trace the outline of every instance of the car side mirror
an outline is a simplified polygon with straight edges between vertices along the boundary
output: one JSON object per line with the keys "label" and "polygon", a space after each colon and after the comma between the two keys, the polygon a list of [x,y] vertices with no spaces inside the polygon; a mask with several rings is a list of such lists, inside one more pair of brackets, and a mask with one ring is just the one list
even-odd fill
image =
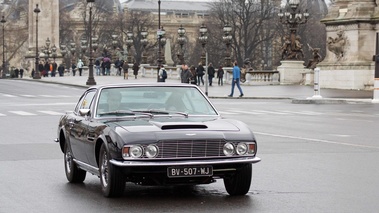
{"label": "car side mirror", "polygon": [[90,114],[90,109],[79,109],[79,114],[82,116],[89,116]]}

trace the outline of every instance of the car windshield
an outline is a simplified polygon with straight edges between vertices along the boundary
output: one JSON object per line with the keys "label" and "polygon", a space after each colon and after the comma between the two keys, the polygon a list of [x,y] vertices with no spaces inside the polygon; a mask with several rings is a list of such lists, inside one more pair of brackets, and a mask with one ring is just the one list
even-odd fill
{"label": "car windshield", "polygon": [[129,116],[152,115],[152,116],[161,115],[181,115],[185,116],[196,115],[217,115],[217,113],[213,107],[200,91],[195,87],[155,86],[138,86],[136,87],[115,87],[102,89],[100,92],[96,109],[95,117]]}

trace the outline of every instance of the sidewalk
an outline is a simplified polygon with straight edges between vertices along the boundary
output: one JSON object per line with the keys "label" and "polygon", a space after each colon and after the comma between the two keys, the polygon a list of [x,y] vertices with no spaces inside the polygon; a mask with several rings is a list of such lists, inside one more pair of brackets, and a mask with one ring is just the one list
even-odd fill
{"label": "sidewalk", "polygon": [[[373,91],[355,90],[325,89],[320,89],[321,99],[312,99],[314,92],[313,86],[293,85],[272,85],[258,86],[253,85],[251,86],[240,84],[244,94],[244,99],[290,99],[293,103],[308,104],[321,104],[325,103],[329,104],[336,103],[372,103]],[[43,77],[38,80],[26,77],[16,80],[26,80],[38,82],[51,83],[66,85],[76,86],[84,88],[88,88],[87,82],[88,76],[66,76],[62,77]],[[96,85],[122,83],[156,83],[156,79],[138,76],[137,80],[133,76],[126,80],[123,79],[123,76],[95,76]],[[230,84],[225,84],[222,86],[217,85],[217,81],[213,80],[213,86],[208,86],[208,88],[202,85],[199,87],[205,92],[207,92],[210,98],[226,98],[230,94],[231,86]],[[166,83],[179,83],[180,79],[166,79]],[[237,98],[240,94],[237,88],[235,88],[233,98]]]}

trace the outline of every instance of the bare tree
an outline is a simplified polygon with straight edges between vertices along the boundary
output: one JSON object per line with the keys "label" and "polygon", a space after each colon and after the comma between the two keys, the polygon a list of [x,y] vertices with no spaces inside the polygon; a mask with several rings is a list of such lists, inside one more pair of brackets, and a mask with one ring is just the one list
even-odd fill
{"label": "bare tree", "polygon": [[[228,23],[233,29],[231,33],[232,37],[232,47],[234,55],[234,59],[240,64],[247,59],[253,62],[253,64],[261,63],[261,61],[264,57],[267,60],[272,57],[268,55],[264,56],[263,53],[272,53],[272,47],[270,45],[277,36],[277,31],[274,25],[276,17],[275,6],[272,1],[266,0],[223,0],[211,3],[211,12],[214,18],[213,22],[215,27],[218,26],[218,32],[214,34],[218,36],[218,46],[222,41],[222,27]],[[220,54],[220,47],[213,47],[213,48],[218,49],[217,53]],[[267,51],[268,48],[271,51]]]}

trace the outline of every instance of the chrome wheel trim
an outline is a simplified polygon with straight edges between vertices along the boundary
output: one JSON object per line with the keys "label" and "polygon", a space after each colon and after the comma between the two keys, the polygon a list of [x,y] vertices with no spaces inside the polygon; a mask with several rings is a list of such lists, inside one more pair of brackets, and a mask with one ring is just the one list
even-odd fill
{"label": "chrome wheel trim", "polygon": [[65,157],[66,169],[68,173],[71,173],[71,170],[73,161],[71,153],[69,149],[66,151]]}
{"label": "chrome wheel trim", "polygon": [[104,151],[104,153],[101,164],[101,178],[103,186],[106,187],[108,186],[108,170],[109,172],[108,167],[108,159],[106,151]]}

